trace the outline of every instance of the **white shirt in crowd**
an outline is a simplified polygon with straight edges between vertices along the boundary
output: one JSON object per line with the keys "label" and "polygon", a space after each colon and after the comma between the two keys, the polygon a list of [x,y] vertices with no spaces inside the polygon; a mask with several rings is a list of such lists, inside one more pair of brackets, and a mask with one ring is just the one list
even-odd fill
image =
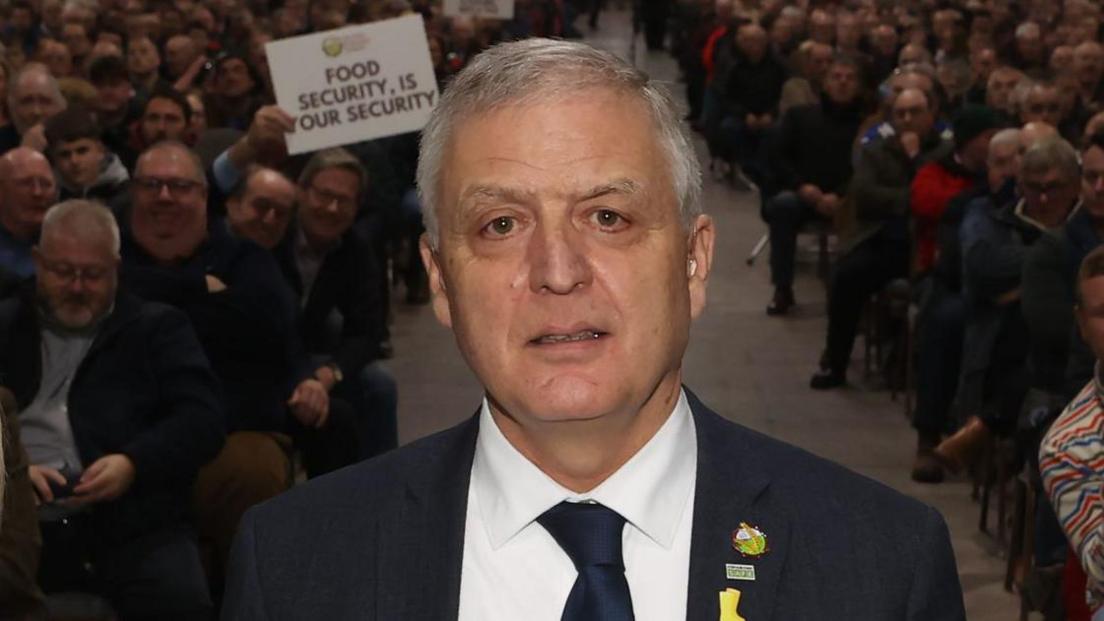
{"label": "white shirt in crowd", "polygon": [[485,398],[480,415],[478,436],[468,496],[459,606],[459,621],[559,621],[577,573],[569,557],[535,519],[561,501],[595,501],[615,511],[627,519],[623,534],[623,553],[636,621],[667,621],[685,619],[697,456],[696,432],[686,396],[682,392],[671,415],[652,439],[614,474],[590,492],[579,495],[553,481],[511,445],[494,422]]}

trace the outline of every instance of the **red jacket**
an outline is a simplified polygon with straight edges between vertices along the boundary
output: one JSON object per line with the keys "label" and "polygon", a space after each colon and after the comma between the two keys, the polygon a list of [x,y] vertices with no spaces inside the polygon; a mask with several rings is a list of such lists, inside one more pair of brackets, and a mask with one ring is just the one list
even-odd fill
{"label": "red jacket", "polygon": [[918,170],[911,184],[910,193],[910,205],[914,220],[915,258],[917,273],[924,273],[935,264],[937,246],[937,233],[939,220],[951,199],[958,194],[974,185],[978,176],[964,168],[954,158],[953,154],[948,157],[930,162]]}

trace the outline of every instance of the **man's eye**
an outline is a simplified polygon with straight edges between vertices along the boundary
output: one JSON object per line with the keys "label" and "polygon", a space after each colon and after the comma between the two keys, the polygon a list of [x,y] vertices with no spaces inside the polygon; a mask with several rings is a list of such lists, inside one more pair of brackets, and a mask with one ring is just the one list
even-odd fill
{"label": "man's eye", "polygon": [[515,220],[510,217],[502,216],[493,219],[484,229],[496,235],[505,235],[511,232],[515,225]]}
{"label": "man's eye", "polygon": [[604,228],[610,228],[621,227],[625,225],[626,221],[619,213],[608,209],[599,209],[592,216],[597,224]]}

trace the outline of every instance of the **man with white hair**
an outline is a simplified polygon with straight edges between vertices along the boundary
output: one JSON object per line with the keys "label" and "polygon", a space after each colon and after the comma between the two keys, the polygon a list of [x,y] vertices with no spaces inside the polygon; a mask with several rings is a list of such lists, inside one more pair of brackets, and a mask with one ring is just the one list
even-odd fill
{"label": "man with white hair", "polygon": [[622,59],[579,43],[530,39],[498,45],[480,55],[451,82],[423,133],[418,179],[428,229],[422,243],[437,318],[453,331],[460,349],[487,393],[477,414],[455,428],[303,486],[251,510],[239,530],[223,613],[223,619],[305,619],[626,620],[812,618],[947,620],[965,618],[946,528],[934,510],[822,460],[720,418],[683,387],[681,367],[691,321],[703,312],[715,238],[713,221],[700,210],[700,167],[670,97]]}
{"label": "man with white hair", "polygon": [[39,63],[27,63],[11,80],[8,88],[7,101],[12,123],[0,130],[0,155],[21,145],[31,147],[40,152],[45,149],[44,122],[65,108],[67,104],[61,93],[56,80],[45,66]]}
{"label": "man with white hair", "polygon": [[41,238],[35,249],[36,285],[0,304],[0,374],[18,402],[23,444],[30,458],[29,476],[39,505],[38,518],[43,540],[39,583],[45,592],[93,592],[109,600],[121,618],[209,619],[212,607],[195,540],[186,520],[190,486],[200,466],[216,455],[225,436],[217,383],[185,314],[168,307],[142,301],[117,289],[120,239],[113,215],[101,204],[75,199],[53,206],[45,216]]}

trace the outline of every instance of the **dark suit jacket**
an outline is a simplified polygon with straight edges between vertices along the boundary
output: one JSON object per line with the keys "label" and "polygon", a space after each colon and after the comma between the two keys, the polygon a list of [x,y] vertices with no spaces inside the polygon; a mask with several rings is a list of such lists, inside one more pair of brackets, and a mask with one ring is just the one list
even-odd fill
{"label": "dark suit jacket", "polygon": [[[719,592],[730,587],[742,591],[739,613],[750,621],[846,620],[851,621],[912,620],[936,621],[965,619],[956,568],[944,521],[935,510],[831,463],[720,418],[691,395],[698,442],[698,464],[691,549],[687,619],[713,621],[719,617]],[[223,613],[226,620],[311,619],[445,620],[457,618],[468,486],[478,426],[477,418],[375,459],[313,481],[252,509],[243,519],[234,550]],[[742,521],[757,526],[768,536],[769,553],[747,560],[734,550],[730,538]],[[726,580],[725,563],[754,564],[756,581],[741,582]]]}
{"label": "dark suit jacket", "polygon": [[[161,528],[183,523],[193,481],[200,467],[218,454],[224,440],[224,417],[216,380],[186,316],[177,310],[120,293],[110,316],[104,320],[89,350],[73,377],[68,394],[68,412],[76,445],[84,467],[107,454],[124,453],[134,462],[136,478],[131,488],[116,500],[97,504],[91,512],[96,534],[106,542],[119,543]],[[10,387],[22,409],[34,400],[41,380],[41,345],[38,312],[27,294],[0,302],[0,385]]]}

